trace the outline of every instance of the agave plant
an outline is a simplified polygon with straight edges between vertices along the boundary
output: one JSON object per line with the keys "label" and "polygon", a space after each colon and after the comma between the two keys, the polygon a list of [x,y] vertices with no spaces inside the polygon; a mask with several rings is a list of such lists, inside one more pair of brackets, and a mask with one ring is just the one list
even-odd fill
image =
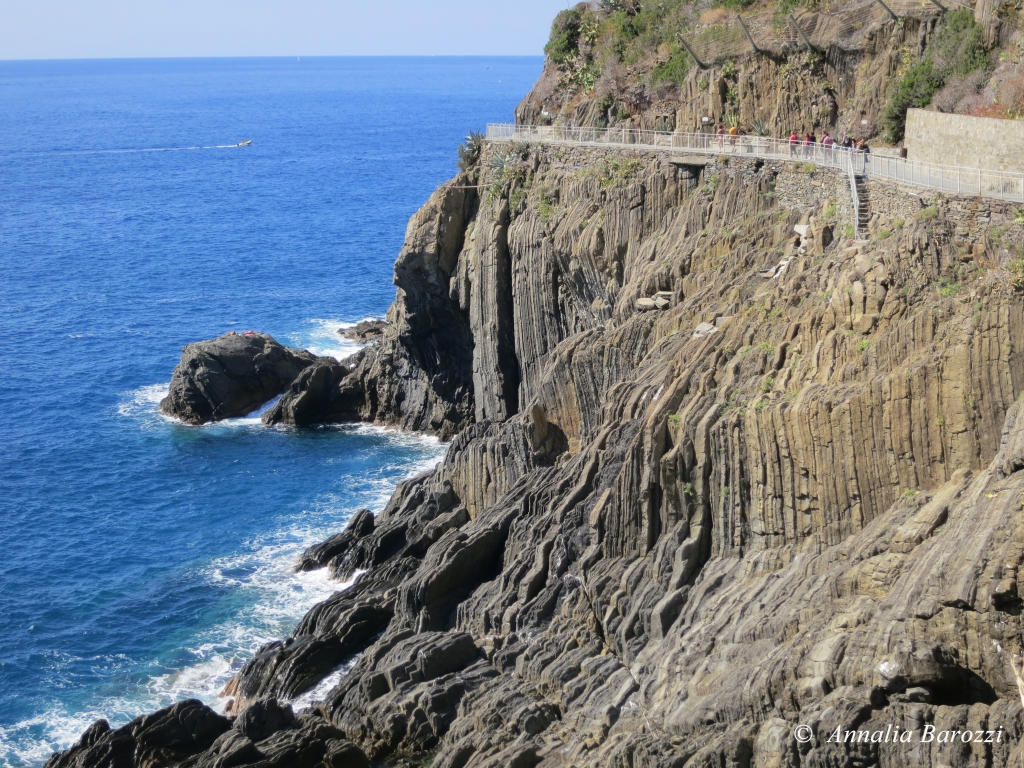
{"label": "agave plant", "polygon": [[740,123],[738,116],[734,114],[729,114],[724,116],[723,121],[729,128],[735,127],[738,128]]}
{"label": "agave plant", "polygon": [[499,153],[492,156],[490,160],[490,168],[499,175],[503,175],[508,168],[517,162],[518,158],[512,153],[503,154]]}
{"label": "agave plant", "polygon": [[484,140],[484,134],[476,132],[471,132],[465,139],[464,143],[458,148],[458,166],[461,171],[467,171],[473,168],[479,160]]}
{"label": "agave plant", "polygon": [[751,133],[760,137],[766,137],[770,135],[771,131],[770,125],[766,120],[760,119],[755,119],[751,126]]}

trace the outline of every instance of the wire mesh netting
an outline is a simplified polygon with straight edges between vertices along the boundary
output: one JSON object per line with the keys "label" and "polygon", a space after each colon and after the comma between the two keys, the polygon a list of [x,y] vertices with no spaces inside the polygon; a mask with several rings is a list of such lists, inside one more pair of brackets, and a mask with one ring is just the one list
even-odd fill
{"label": "wire mesh netting", "polygon": [[892,18],[890,11],[897,16],[923,18],[941,13],[941,9],[930,0],[885,0],[884,6],[877,0],[858,0],[852,3],[832,3],[814,11],[805,11],[791,15],[777,11],[771,11],[723,20],[717,23],[700,25],[683,37],[704,64],[752,52],[751,38],[756,49],[778,53],[800,49],[806,45],[805,38],[815,47],[826,48],[833,44],[848,51],[862,47],[869,33]]}

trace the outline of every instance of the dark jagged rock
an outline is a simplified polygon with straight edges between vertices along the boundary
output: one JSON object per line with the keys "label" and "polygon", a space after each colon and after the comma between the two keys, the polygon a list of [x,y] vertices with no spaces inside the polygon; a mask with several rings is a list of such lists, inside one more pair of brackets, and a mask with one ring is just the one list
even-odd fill
{"label": "dark jagged rock", "polygon": [[[902,235],[847,249],[817,236],[816,218],[779,208],[764,192],[797,182],[798,169],[736,161],[711,169],[718,181],[691,192],[675,169],[651,159],[635,180],[604,188],[585,173],[588,153],[538,149],[534,165],[543,183],[573,188],[553,232],[528,206],[509,230],[507,246],[519,259],[511,295],[522,374],[515,415],[474,423],[455,437],[438,472],[404,482],[368,532],[328,561],[338,579],[366,570],[353,587],[314,608],[296,630],[293,648],[267,651],[279,663],[244,668],[234,683],[255,695],[295,678],[305,637],[334,643],[372,609],[381,623],[349,644],[354,665],[320,709],[374,761],[431,754],[436,768],[734,765],[757,766],[915,764],[981,768],[988,759],[888,746],[859,749],[826,742],[835,727],[1002,727],[1013,745],[1024,729],[1024,712],[1006,654],[1020,652],[1018,564],[1024,421],[1013,402],[1024,383],[1024,360],[997,341],[1024,332],[1024,309],[1010,293],[978,284],[970,302],[948,301],[927,288],[961,259],[947,232],[907,223]],[[512,410],[506,382],[495,374],[473,390],[494,408]],[[636,298],[663,292],[683,298],[660,313],[636,311]],[[568,262],[579,258],[577,277],[544,294],[546,276]],[[487,273],[468,245],[459,257],[472,281]],[[793,728],[806,721],[820,734],[808,746],[793,741]],[[497,201],[477,213],[477,233],[503,214]],[[1014,745],[992,750],[992,766],[1010,765]],[[757,274],[782,258],[787,271],[765,283]],[[795,243],[791,232],[802,217],[814,235]],[[470,323],[484,347],[491,325]],[[572,320],[557,329],[547,324],[552,311]]]}
{"label": "dark jagged rock", "polygon": [[254,702],[241,713],[232,727],[253,742],[259,742],[272,735],[278,731],[293,724],[296,720],[295,716],[290,705],[281,703],[272,698],[264,698]]}
{"label": "dark jagged rock", "polygon": [[181,360],[174,370],[168,396],[160,404],[161,412],[194,425],[245,415],[286,391],[302,370],[318,359],[308,352],[287,348],[265,334],[240,335],[233,333],[185,346]]}
{"label": "dark jagged rock", "polygon": [[187,700],[157,712],[137,718],[121,728],[111,730],[106,721],[99,721],[88,729],[78,744],[66,751],[55,755],[47,762],[47,768],[156,768],[181,762],[210,748],[217,738],[230,729],[230,721],[196,700]]}
{"label": "dark jagged rock", "polygon": [[480,203],[473,174],[463,174],[442,187],[410,221],[403,248],[395,264],[396,301],[391,306],[379,344],[368,349],[343,387],[346,404],[357,401],[360,419],[399,426],[405,429],[432,432],[447,440],[473,420],[473,343],[468,296],[459,294],[466,277],[460,273],[460,254],[467,241],[467,227]]}
{"label": "dark jagged rock", "polygon": [[[359,420],[363,391],[356,380],[346,380],[352,371],[343,364],[329,360],[311,365],[301,372],[275,406],[262,415],[262,421],[268,425],[283,424],[301,426],[322,423],[333,423]],[[353,385],[357,385],[355,391],[351,391]]]}
{"label": "dark jagged rock", "polygon": [[296,570],[301,571],[312,571],[326,566],[332,559],[343,555],[359,540],[372,533],[374,526],[374,517],[372,511],[365,509],[361,509],[354,514],[347,526],[345,531],[307,549],[302,555]]}
{"label": "dark jagged rock", "polygon": [[337,333],[350,340],[365,344],[372,344],[380,341],[387,326],[387,322],[382,320],[364,320],[352,327],[339,329]]}
{"label": "dark jagged rock", "polygon": [[258,717],[251,716],[240,728],[236,722],[236,727],[225,733],[204,753],[183,763],[181,768],[290,768],[321,768],[326,765],[335,768],[367,768],[368,762],[365,754],[349,741],[345,740],[341,731],[332,726],[317,713],[304,713],[297,718],[291,715],[290,707],[277,705],[267,700],[262,700],[253,704],[239,719],[243,718],[254,708],[258,708]]}
{"label": "dark jagged rock", "polygon": [[327,749],[324,759],[324,768],[369,768],[369,759],[355,744],[343,739],[327,741]]}

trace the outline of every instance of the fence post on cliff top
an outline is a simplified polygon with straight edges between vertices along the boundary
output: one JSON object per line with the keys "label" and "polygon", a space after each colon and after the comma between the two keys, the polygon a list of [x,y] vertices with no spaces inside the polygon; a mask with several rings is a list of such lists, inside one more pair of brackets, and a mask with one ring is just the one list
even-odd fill
{"label": "fence post on cliff top", "polygon": [[677,37],[679,41],[684,47],[697,64],[700,69],[706,69],[709,67],[704,63],[697,56],[691,47],[686,41],[682,34],[678,34]]}
{"label": "fence post on cliff top", "polygon": [[898,21],[899,17],[895,14],[883,0],[874,0],[880,5],[881,5],[892,19],[893,20]]}
{"label": "fence post on cliff top", "polygon": [[752,47],[754,52],[760,54],[762,51],[757,45],[742,17],[738,13],[736,17],[746,36]]}
{"label": "fence post on cliff top", "polygon": [[792,14],[789,14],[788,18],[798,32],[809,52],[814,50],[814,46],[796,21]]}

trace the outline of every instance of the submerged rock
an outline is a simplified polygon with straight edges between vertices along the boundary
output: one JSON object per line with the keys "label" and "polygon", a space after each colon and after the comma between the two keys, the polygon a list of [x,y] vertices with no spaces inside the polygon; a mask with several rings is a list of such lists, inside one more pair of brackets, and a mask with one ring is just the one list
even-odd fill
{"label": "submerged rock", "polygon": [[179,419],[185,423],[197,425],[246,415],[288,389],[299,373],[319,359],[310,353],[285,347],[268,335],[259,333],[241,334],[230,333],[211,340],[190,344],[184,348],[181,360],[173,373],[169,394],[160,403],[161,412]]}

